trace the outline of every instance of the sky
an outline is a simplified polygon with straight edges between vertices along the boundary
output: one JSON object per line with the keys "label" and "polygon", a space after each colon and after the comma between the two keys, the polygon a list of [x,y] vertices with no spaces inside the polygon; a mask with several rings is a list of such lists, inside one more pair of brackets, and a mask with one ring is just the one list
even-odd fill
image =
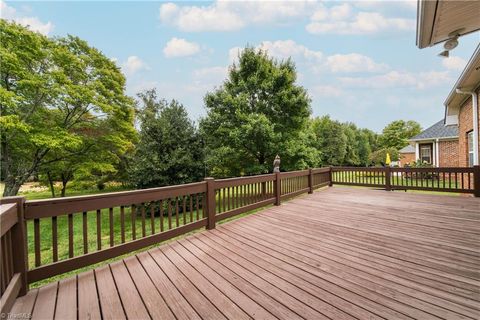
{"label": "sky", "polygon": [[117,63],[127,77],[127,93],[132,96],[143,90],[156,88],[160,97],[178,100],[186,107],[192,119],[197,120],[207,113],[202,99],[206,93],[222,85],[230,65],[237,60],[239,50],[248,45],[267,50],[270,55],[278,59],[292,58],[297,67],[298,77],[297,83],[306,88],[311,98],[313,116],[330,115],[333,119],[350,122],[380,132],[385,125],[396,119],[416,120],[425,128],[442,119],[444,112],[443,103],[480,40],[479,32],[461,38],[460,43],[447,60],[436,55],[442,51],[441,45],[421,50],[415,46],[416,1],[286,1],[152,2],[98,1],[25,2],[0,0],[1,17],[26,25],[31,29],[49,36],[75,35],[87,41]]}

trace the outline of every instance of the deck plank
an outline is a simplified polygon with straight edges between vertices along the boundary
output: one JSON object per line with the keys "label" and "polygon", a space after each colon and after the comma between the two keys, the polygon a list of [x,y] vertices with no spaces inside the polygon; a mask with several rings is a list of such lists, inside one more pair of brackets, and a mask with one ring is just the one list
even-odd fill
{"label": "deck plank", "polygon": [[68,320],[77,318],[77,281],[76,277],[72,277],[59,281],[59,285],[57,299],[57,305],[55,313],[55,319],[62,320]]}
{"label": "deck plank", "polygon": [[130,274],[144,303],[149,313],[153,319],[175,319],[175,317],[169,308],[151,280],[145,272],[137,258],[134,256],[124,260]]}
{"label": "deck plank", "polygon": [[101,319],[101,314],[100,307],[96,285],[95,280],[95,276],[93,271],[87,271],[78,275],[77,289],[78,291],[78,319],[90,319],[94,320]]}
{"label": "deck plank", "polygon": [[127,318],[134,319],[148,319],[150,316],[140,296],[134,283],[131,278],[129,273],[123,261],[121,261],[110,264],[111,271],[116,284],[117,289],[121,299]]}
{"label": "deck plank", "polygon": [[109,265],[102,267],[95,270],[95,275],[97,286],[102,315],[102,319],[126,319],[122,303],[115,284]]}
{"label": "deck plank", "polygon": [[480,319],[480,269],[480,199],[474,198],[373,190],[362,188],[333,187],[294,199],[233,221],[217,225],[216,229],[200,232],[124,259],[30,291],[15,301],[10,319],[19,314],[32,314],[32,319],[225,319],[434,319]]}
{"label": "deck plank", "polygon": [[40,288],[38,294],[33,311],[31,319],[53,319],[55,311],[58,282],[54,282],[52,283]]}

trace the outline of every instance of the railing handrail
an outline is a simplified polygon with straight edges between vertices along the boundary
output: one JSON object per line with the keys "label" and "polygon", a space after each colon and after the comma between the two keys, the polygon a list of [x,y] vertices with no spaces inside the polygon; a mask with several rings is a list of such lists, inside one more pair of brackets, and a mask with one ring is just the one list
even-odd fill
{"label": "railing handrail", "polygon": [[[205,191],[206,186],[206,182],[195,182],[197,183],[182,184],[178,185],[137,190],[113,192],[109,193],[90,195],[59,198],[54,198],[35,200],[28,200],[25,204],[26,208],[25,219],[31,219],[49,217],[57,215],[61,215],[83,211],[90,211],[102,207],[107,208],[113,206],[127,205],[133,203],[139,203],[168,198],[177,195],[182,195],[188,192],[194,192],[199,193]],[[46,212],[41,209],[46,206],[49,206],[50,211]]]}

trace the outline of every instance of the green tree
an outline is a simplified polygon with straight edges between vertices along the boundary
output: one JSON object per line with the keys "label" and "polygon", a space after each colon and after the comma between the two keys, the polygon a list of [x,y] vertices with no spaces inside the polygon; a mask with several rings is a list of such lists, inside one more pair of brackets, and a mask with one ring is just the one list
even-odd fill
{"label": "green tree", "polygon": [[[295,84],[296,78],[295,66],[291,60],[278,61],[269,57],[266,52],[247,47],[239,56],[239,64],[233,64],[230,68],[228,77],[221,87],[205,96],[205,102],[208,114],[201,122],[201,128],[207,143],[208,157],[207,161],[211,173],[216,176],[227,176],[247,174],[263,173],[271,171],[273,159],[277,153],[282,157],[282,163],[294,166],[295,162],[310,162],[302,153],[295,153],[293,147],[287,152],[288,147],[303,141],[301,133],[306,127],[310,111],[310,100],[304,88]],[[304,157],[300,161],[297,157]],[[283,169],[287,168],[282,164]]]}
{"label": "green tree", "polygon": [[399,154],[397,149],[393,148],[383,148],[372,152],[369,156],[369,161],[375,165],[380,166],[384,166],[385,164],[387,152],[390,156],[391,161],[398,161],[399,157]]}
{"label": "green tree", "polygon": [[112,162],[127,149],[131,148],[135,133],[133,125],[133,101],[125,95],[125,79],[116,65],[99,51],[78,38],[70,36],[64,38],[50,39],[16,24],[0,20],[0,35],[2,39],[0,55],[2,62],[0,66],[1,131],[2,173],[5,184],[4,196],[15,195],[24,182],[44,168],[53,168],[55,163],[59,164],[56,168],[70,168],[69,161],[76,161],[90,152],[97,163]]}
{"label": "green tree", "polygon": [[421,127],[419,123],[415,121],[396,120],[387,125],[383,130],[379,138],[379,143],[382,148],[393,148],[399,150],[404,147],[408,145],[408,140],[421,132]]}
{"label": "green tree", "polygon": [[322,165],[328,165],[338,166],[344,164],[346,159],[348,138],[344,131],[344,128],[340,122],[332,120],[328,115],[314,119],[312,124],[316,142],[316,147],[321,153]]}
{"label": "green tree", "polygon": [[138,94],[142,104],[138,112],[137,120],[140,128],[139,141],[129,169],[129,175],[131,183],[138,188],[145,188],[172,185],[199,181],[204,175],[203,151],[201,138],[183,105],[174,100],[170,102],[158,98],[155,89]]}

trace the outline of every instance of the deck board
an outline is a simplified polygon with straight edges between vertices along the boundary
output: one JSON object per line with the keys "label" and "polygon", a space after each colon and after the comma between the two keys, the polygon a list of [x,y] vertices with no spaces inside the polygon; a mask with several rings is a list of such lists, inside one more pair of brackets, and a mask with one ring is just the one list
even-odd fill
{"label": "deck board", "polygon": [[219,225],[213,230],[200,232],[105,266],[32,290],[25,296],[17,299],[11,313],[32,314],[32,319],[224,319],[476,319],[480,318],[480,199],[474,198],[373,190],[359,188],[333,187],[293,199],[277,207],[270,207],[252,215]]}

